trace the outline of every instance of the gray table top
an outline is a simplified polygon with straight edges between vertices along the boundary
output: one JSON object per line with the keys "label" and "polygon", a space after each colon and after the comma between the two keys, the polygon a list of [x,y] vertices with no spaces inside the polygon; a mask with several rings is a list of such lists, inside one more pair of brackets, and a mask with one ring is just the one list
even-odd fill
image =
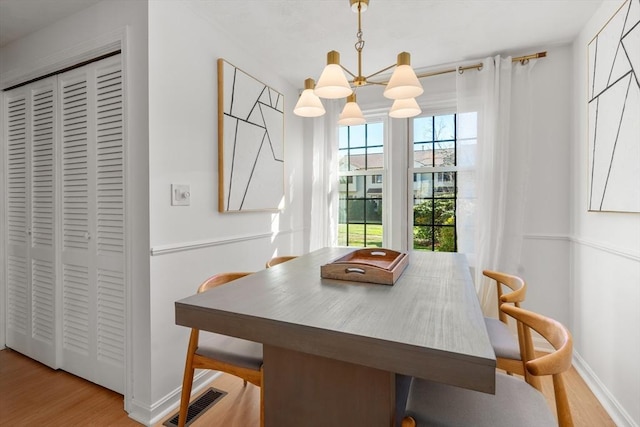
{"label": "gray table top", "polygon": [[271,345],[400,373],[431,379],[491,392],[494,384],[492,379],[495,366],[495,356],[488,337],[481,310],[464,255],[452,253],[410,252],[408,267],[393,286],[326,279],[320,278],[320,266],[348,253],[355,249],[334,247],[321,249],[198,295],[191,296],[176,302],[176,324],[239,337]]}

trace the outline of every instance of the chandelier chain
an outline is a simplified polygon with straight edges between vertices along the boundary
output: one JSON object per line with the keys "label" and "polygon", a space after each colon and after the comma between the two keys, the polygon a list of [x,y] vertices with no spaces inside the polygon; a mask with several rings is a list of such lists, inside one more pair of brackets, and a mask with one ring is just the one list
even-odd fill
{"label": "chandelier chain", "polygon": [[364,47],[365,43],[365,42],[362,38],[363,33],[362,30],[359,30],[356,35],[357,37],[357,41],[354,46],[355,46],[356,51],[361,52]]}
{"label": "chandelier chain", "polygon": [[357,41],[354,46],[357,52],[358,68],[358,75],[354,79],[352,83],[355,87],[366,85],[366,78],[362,74],[362,49],[364,48],[365,42],[362,37],[363,36],[362,25],[362,4],[358,2],[357,10],[358,16],[358,30],[356,34],[357,38]]}

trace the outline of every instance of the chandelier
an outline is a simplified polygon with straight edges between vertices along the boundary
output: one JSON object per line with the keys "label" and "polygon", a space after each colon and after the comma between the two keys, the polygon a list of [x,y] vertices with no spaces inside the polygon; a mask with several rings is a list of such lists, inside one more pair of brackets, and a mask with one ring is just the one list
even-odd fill
{"label": "chandelier", "polygon": [[[416,116],[422,112],[414,98],[423,93],[423,89],[414,71],[410,65],[410,53],[404,52],[398,54],[396,63],[367,76],[362,75],[362,52],[365,42],[362,37],[361,14],[368,9],[369,0],[350,0],[351,9],[358,14],[358,22],[357,41],[354,46],[357,53],[357,75],[340,64],[340,54],[336,51],[330,51],[327,55],[327,63],[317,83],[311,78],[305,80],[304,89],[294,109],[296,115],[304,117],[318,117],[326,113],[320,98],[331,99],[346,98],[346,104],[339,117],[338,124],[350,126],[364,124],[366,121],[356,101],[355,89],[372,84],[386,85],[383,94],[387,98],[394,100],[388,116],[396,118],[404,118]],[[369,79],[395,68],[388,82],[382,81],[373,81]],[[347,79],[345,72],[351,76],[351,81]]]}

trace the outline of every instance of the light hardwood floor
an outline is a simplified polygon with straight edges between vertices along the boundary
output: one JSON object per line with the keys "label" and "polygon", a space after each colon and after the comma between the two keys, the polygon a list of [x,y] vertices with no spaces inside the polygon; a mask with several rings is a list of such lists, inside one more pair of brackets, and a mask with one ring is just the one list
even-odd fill
{"label": "light hardwood floor", "polygon": [[[17,427],[46,426],[50,427],[65,426],[140,426],[128,417],[123,408],[123,396],[62,371],[55,371],[12,350],[0,350],[0,425]],[[240,379],[225,374],[213,381],[211,386],[229,393],[193,423],[193,427],[209,426],[242,427],[259,426],[259,389],[251,384],[244,387]],[[573,367],[569,373],[567,383],[575,426],[592,427],[616,426]],[[543,387],[548,400],[553,405],[551,380],[544,380]],[[162,427],[163,419],[156,427]]]}

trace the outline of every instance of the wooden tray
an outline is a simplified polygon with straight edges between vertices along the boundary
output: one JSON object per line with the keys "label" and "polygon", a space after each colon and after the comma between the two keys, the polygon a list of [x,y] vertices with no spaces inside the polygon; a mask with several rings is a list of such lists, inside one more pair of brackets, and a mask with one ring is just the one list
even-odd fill
{"label": "wooden tray", "polygon": [[408,254],[387,249],[373,248],[369,249],[362,249],[356,250],[327,264],[321,266],[321,277],[333,279],[364,282],[389,285],[393,285],[400,276],[408,264]]}

